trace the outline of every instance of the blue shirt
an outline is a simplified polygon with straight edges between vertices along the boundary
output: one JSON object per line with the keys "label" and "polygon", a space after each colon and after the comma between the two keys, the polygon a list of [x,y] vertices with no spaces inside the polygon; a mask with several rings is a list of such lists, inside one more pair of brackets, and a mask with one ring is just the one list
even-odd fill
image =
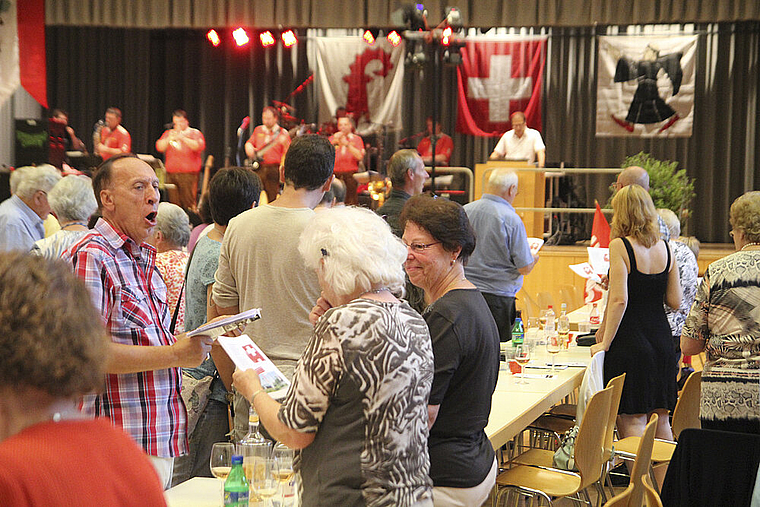
{"label": "blue shirt", "polygon": [[501,197],[491,194],[483,194],[480,199],[463,206],[476,235],[476,247],[465,268],[466,277],[482,292],[503,296],[514,297],[522,286],[523,276],[517,271],[533,262],[533,257],[530,250],[524,225],[511,204]]}
{"label": "blue shirt", "polygon": [[14,195],[0,203],[0,251],[9,251],[18,250],[29,252],[36,241],[43,239],[45,234],[43,220],[17,196]]}

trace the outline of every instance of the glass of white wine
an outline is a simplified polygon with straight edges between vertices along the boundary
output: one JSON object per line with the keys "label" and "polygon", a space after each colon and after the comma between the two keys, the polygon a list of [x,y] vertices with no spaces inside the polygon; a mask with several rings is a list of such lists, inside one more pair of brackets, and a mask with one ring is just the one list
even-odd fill
{"label": "glass of white wine", "polygon": [[257,459],[253,475],[253,491],[257,499],[271,504],[270,499],[276,495],[279,489],[279,471],[277,461],[271,457],[261,459]]}
{"label": "glass of white wine", "polygon": [[514,347],[515,350],[514,359],[520,366],[520,380],[516,381],[516,383],[521,384],[528,384],[524,377],[524,368],[526,364],[530,361],[530,347],[524,343]]}
{"label": "glass of white wine", "polygon": [[227,442],[217,442],[213,444],[210,459],[210,470],[213,476],[221,480],[221,493],[223,497],[224,482],[228,476],[231,470],[231,461],[232,457],[235,452],[235,447],[233,443]]}
{"label": "glass of white wine", "polygon": [[547,351],[552,357],[552,367],[551,372],[553,376],[555,372],[555,356],[559,353],[561,349],[561,345],[558,333],[552,333],[546,337],[546,347]]}
{"label": "glass of white wine", "polygon": [[294,471],[293,465],[294,457],[294,450],[278,442],[273,449],[273,456],[276,461],[278,469],[278,478],[282,495],[283,505],[291,503],[295,494],[293,485]]}

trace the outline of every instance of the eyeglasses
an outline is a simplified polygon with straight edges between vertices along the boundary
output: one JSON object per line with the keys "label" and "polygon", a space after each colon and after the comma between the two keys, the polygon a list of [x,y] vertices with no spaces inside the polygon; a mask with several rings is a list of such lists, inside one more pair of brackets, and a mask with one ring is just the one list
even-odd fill
{"label": "eyeglasses", "polygon": [[431,243],[427,244],[416,243],[408,244],[405,241],[404,243],[406,247],[416,253],[422,253],[428,248],[436,244],[442,243],[439,241]]}

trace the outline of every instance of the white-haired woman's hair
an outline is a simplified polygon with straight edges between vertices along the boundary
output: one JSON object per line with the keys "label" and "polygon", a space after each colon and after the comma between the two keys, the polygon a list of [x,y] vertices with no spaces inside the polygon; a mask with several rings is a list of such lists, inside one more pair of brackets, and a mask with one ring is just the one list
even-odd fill
{"label": "white-haired woman's hair", "polygon": [[336,295],[345,296],[360,291],[364,292],[376,288],[387,288],[397,295],[402,293],[405,281],[403,266],[407,256],[407,249],[401,240],[391,232],[389,225],[380,217],[368,209],[356,207],[342,207],[328,209],[315,215],[310,221],[300,237],[299,250],[308,268],[322,271],[324,281]]}
{"label": "white-haired woman's hair", "polygon": [[518,185],[518,176],[513,170],[507,169],[495,169],[490,174],[488,180],[488,185],[496,188],[505,193],[510,187]]}
{"label": "white-haired woman's hair", "polygon": [[43,191],[48,194],[54,186],[61,178],[61,174],[54,166],[47,164],[24,168],[22,174],[21,172],[15,190],[15,194],[20,198],[25,199],[29,199],[38,191]]}
{"label": "white-haired woman's hair", "polygon": [[656,209],[658,214],[665,224],[669,232],[669,237],[674,240],[679,237],[681,232],[680,223],[675,213],[669,209],[664,208],[660,209]]}
{"label": "white-haired woman's hair", "polygon": [[91,180],[89,177],[82,175],[71,175],[65,177],[55,185],[48,195],[48,201],[51,208],[59,220],[64,222],[71,221],[82,221],[86,222],[97,209],[97,204],[94,193]]}
{"label": "white-haired woman's hair", "polygon": [[183,247],[187,246],[191,233],[191,228],[189,218],[186,212],[181,208],[174,204],[166,202],[161,202],[158,207],[158,212],[156,218],[156,229],[163,234],[165,239],[174,246]]}

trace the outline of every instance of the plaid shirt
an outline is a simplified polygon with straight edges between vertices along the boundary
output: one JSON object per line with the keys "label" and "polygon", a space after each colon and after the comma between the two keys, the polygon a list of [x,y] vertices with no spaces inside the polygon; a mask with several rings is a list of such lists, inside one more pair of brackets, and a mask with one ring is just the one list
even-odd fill
{"label": "plaid shirt", "polygon": [[[156,250],[148,244],[137,245],[134,241],[114,229],[107,221],[99,219],[94,228],[64,254],[64,259],[72,263],[75,274],[83,280],[90,291],[95,305],[101,310],[106,328],[113,342],[128,345],[151,346],[164,346],[174,344],[175,338],[169,331],[170,317],[167,301],[167,288],[155,266]],[[103,416],[110,418],[115,425],[123,428],[150,456],[173,457],[187,453],[186,424],[186,410],[180,395],[181,376],[179,367],[128,374],[106,374],[103,394],[84,396],[80,407],[83,413],[92,417]]]}

